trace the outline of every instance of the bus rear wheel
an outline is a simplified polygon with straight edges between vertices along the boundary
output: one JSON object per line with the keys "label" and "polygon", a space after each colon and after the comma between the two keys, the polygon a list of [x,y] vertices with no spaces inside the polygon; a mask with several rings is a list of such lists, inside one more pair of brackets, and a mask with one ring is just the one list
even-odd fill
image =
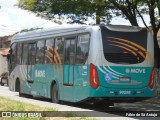
{"label": "bus rear wheel", "polygon": [[52,88],[51,96],[53,104],[54,103],[59,103],[60,102],[59,97],[58,93],[59,95],[58,90],[58,89],[56,84],[54,84]]}

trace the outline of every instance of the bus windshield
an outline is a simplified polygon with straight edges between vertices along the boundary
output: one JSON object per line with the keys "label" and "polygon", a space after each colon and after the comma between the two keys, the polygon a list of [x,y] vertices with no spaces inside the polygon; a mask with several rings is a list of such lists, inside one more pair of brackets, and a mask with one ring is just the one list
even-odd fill
{"label": "bus windshield", "polygon": [[147,39],[147,30],[145,29],[143,29],[135,31],[121,31],[121,29],[117,30],[111,30],[104,26],[101,26],[102,39],[103,43],[103,48],[105,59],[109,62],[115,63],[118,64],[134,64],[141,63],[146,59]]}

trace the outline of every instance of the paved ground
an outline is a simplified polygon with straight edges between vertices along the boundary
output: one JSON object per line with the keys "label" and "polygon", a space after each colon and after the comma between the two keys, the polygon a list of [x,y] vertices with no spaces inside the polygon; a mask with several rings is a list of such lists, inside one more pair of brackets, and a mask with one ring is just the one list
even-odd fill
{"label": "paved ground", "polygon": [[[48,107],[57,109],[59,111],[80,111],[78,112],[81,116],[82,114],[85,116],[91,116],[93,117],[95,115],[97,119],[103,120],[104,119],[117,119],[118,116],[118,119],[131,120],[135,119],[148,120],[146,119],[150,120],[151,118],[143,117],[133,117],[131,116],[127,117],[123,117],[121,113],[124,113],[121,111],[125,111],[125,115],[126,113],[130,113],[133,111],[146,111],[144,112],[151,111],[160,111],[160,99],[158,98],[154,98],[140,102],[132,103],[117,103],[113,106],[107,107],[103,105],[103,106],[96,107],[92,105],[76,104],[68,103],[60,104],[56,104],[52,103],[50,99],[45,99],[29,98],[25,98],[19,97],[18,93],[16,92],[12,92],[8,90],[8,87],[4,86],[5,87],[0,86],[0,96],[2,96],[11,99],[33,104],[44,107]],[[160,118],[155,117],[157,118],[154,118],[155,119],[159,120]],[[153,119],[153,116],[152,118]]]}
{"label": "paved ground", "polygon": [[[46,99],[30,98],[19,97],[18,93],[16,92],[12,92],[8,90],[8,87],[4,86],[5,87],[0,86],[0,96],[1,96],[14,100],[23,102],[32,104],[37,105],[43,107],[47,107],[56,109],[56,110],[64,112],[69,111],[69,112],[73,111],[73,114],[75,110],[77,114],[77,115],[90,116],[98,118],[96,119],[104,120],[107,115],[107,118],[112,120],[113,118],[113,120],[117,118],[118,117],[123,118],[125,118],[117,114],[115,114],[104,112],[99,111],[94,109],[94,108],[87,106],[80,105],[76,104],[67,103],[61,104],[55,104],[50,101],[52,100]],[[134,120],[134,118],[125,117],[126,120]]]}
{"label": "paved ground", "polygon": [[146,100],[144,100],[144,102],[149,103],[160,105],[160,97],[156,97]]}

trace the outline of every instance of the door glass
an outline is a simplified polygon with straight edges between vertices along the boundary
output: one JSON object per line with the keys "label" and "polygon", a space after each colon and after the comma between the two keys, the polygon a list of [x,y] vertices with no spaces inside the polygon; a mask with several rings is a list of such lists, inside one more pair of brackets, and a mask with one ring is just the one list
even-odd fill
{"label": "door glass", "polygon": [[27,75],[28,79],[27,78],[28,82],[30,82],[34,80],[33,75],[34,77],[33,69],[33,65],[35,65],[36,51],[36,43],[30,43],[32,44],[28,44],[28,68],[27,66],[28,77]]}
{"label": "door glass", "polygon": [[70,65],[73,65],[74,64],[75,52],[75,40],[70,40],[70,44],[69,55],[70,61]]}
{"label": "door glass", "polygon": [[71,37],[73,38],[66,38],[65,41],[65,59],[64,64],[65,62],[64,67],[64,84],[69,85],[73,85],[73,81],[74,77],[73,78],[74,74],[74,69],[75,55],[75,45],[76,37]]}
{"label": "door glass", "polygon": [[65,64],[69,64],[69,51],[70,53],[69,49],[70,45],[70,40],[66,40],[65,45]]}

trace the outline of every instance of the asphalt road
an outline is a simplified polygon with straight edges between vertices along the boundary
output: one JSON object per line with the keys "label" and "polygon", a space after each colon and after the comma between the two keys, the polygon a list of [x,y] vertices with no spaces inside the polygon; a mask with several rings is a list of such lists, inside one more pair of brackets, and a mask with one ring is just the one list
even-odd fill
{"label": "asphalt road", "polygon": [[[36,105],[44,107],[48,107],[53,108],[59,111],[71,111],[74,113],[75,110],[76,112],[75,114],[83,115],[84,116],[95,117],[102,120],[105,119],[117,119],[118,116],[118,119],[130,120],[137,119],[142,119],[146,120],[155,119],[160,119],[160,118],[156,117],[155,118],[147,117],[137,117],[131,115],[132,111],[140,111],[137,113],[143,114],[143,112],[152,111],[160,111],[160,104],[149,103],[145,102],[127,103],[115,103],[114,106],[110,106],[108,107],[101,105],[103,106],[96,107],[92,105],[88,104],[75,104],[64,102],[66,103],[60,104],[56,104],[52,103],[50,99],[44,99],[27,97],[19,97],[18,93],[16,92],[9,91],[8,87],[6,86],[0,86],[0,96],[1,96],[14,100],[21,101],[26,103],[30,103]],[[128,117],[124,117],[123,115],[127,115],[126,114],[130,115]]]}

